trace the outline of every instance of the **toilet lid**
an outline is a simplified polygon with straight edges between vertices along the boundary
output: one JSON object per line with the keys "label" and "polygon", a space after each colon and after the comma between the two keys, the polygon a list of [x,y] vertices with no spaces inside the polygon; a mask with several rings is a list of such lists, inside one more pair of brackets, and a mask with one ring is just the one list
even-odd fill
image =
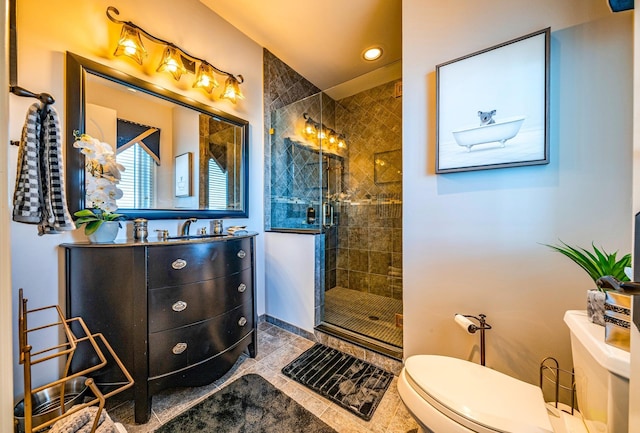
{"label": "toilet lid", "polygon": [[542,392],[539,388],[478,364],[455,358],[433,355],[417,355],[408,358],[405,362],[405,372],[412,387],[435,408],[457,422],[468,427],[479,425],[491,430],[501,432],[554,433],[546,409]]}

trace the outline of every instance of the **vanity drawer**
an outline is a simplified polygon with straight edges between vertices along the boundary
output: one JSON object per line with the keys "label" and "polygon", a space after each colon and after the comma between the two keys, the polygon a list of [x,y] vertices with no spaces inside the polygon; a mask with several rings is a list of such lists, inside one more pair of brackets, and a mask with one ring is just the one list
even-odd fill
{"label": "vanity drawer", "polygon": [[189,283],[211,279],[232,274],[251,267],[252,261],[251,238],[246,238],[224,241],[208,242],[204,243],[196,242],[187,244],[165,245],[148,248],[148,287],[152,289]]}
{"label": "vanity drawer", "polygon": [[214,317],[224,313],[252,299],[252,269],[248,268],[238,273],[225,277],[177,286],[166,287],[158,289],[149,290],[148,298],[149,318],[149,332],[157,332],[182,326]]}
{"label": "vanity drawer", "polygon": [[149,334],[149,376],[154,377],[169,373],[189,366],[212,357],[228,348],[252,331],[254,327],[252,302],[248,302],[220,316],[188,326],[161,332]]}

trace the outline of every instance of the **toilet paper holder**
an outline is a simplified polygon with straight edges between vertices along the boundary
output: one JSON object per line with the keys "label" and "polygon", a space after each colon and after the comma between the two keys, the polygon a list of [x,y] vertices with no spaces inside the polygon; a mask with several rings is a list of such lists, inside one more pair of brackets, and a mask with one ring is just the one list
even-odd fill
{"label": "toilet paper holder", "polygon": [[[479,329],[480,333],[480,343],[481,365],[485,366],[485,331],[493,328],[486,321],[486,314],[479,314],[479,316],[455,314],[454,319],[458,324],[470,334],[475,334]],[[473,319],[477,321],[477,325],[468,319]]]}

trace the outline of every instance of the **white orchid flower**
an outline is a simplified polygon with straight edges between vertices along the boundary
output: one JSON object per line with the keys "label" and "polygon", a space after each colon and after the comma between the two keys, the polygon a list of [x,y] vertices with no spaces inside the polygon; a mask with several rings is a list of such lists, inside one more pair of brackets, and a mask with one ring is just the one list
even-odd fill
{"label": "white orchid flower", "polygon": [[76,140],[73,144],[85,157],[86,180],[85,183],[87,205],[94,209],[99,209],[103,212],[98,213],[94,212],[97,215],[102,215],[101,219],[118,210],[116,201],[123,197],[123,191],[116,187],[121,178],[121,172],[125,170],[124,166],[117,162],[114,149],[110,144],[101,141],[86,134],[78,135],[74,133]]}

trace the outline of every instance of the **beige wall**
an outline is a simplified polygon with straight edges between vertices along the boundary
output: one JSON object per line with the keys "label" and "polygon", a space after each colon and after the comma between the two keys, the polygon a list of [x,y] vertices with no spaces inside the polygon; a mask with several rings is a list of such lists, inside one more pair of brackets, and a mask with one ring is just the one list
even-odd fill
{"label": "beige wall", "polygon": [[13,417],[4,415],[13,412],[13,377],[12,372],[14,351],[12,345],[12,326],[13,322],[11,313],[13,304],[11,284],[10,234],[9,227],[9,210],[8,206],[9,198],[7,183],[9,174],[13,172],[7,170],[7,144],[9,140],[8,127],[8,86],[9,82],[8,71],[8,39],[7,35],[9,30],[8,19],[8,1],[4,1],[0,13],[0,45],[2,49],[2,65],[4,65],[0,70],[0,199],[0,349],[0,402],[0,431],[12,431],[13,425]]}
{"label": "beige wall", "polygon": [[[638,183],[640,180],[640,69],[638,60],[640,55],[640,20],[634,15],[634,84],[633,95],[634,99],[633,106],[633,196],[633,212],[634,214],[640,211],[640,187]],[[631,408],[636,408],[640,407],[640,387],[636,385],[640,380],[640,333],[636,326],[631,328],[631,356],[632,362],[630,376],[630,398],[629,403]],[[629,433],[640,433],[640,411],[631,410],[629,424]],[[640,301],[633,301],[634,316],[636,309],[640,308]],[[640,254],[640,251],[636,251],[635,254]],[[634,236],[636,235],[634,226]]]}
{"label": "beige wall", "polygon": [[[135,2],[123,0],[59,0],[18,2],[18,68],[20,85],[35,92],[49,92],[55,97],[62,124],[62,134],[66,137],[64,129],[65,52],[69,51],[124,71],[250,121],[250,206],[251,218],[237,222],[246,225],[253,230],[262,231],[262,162],[263,158],[262,119],[262,48],[227,23],[196,0],[188,0],[177,3],[171,0],[140,0]],[[195,55],[201,56],[223,69],[246,77],[242,89],[246,99],[234,105],[227,101],[210,100],[204,92],[191,90],[191,79],[183,79],[179,83],[154,72],[156,65],[147,65],[144,70],[128,59],[113,58],[112,54],[121,28],[107,19],[105,12],[108,5],[119,9],[121,20],[134,22],[153,34],[173,42]],[[84,240],[81,229],[69,234],[38,237],[35,226],[11,222],[10,226],[12,267],[12,307],[15,318],[18,287],[24,289],[32,307],[54,304],[65,304],[63,262],[58,247],[60,243]],[[10,139],[18,139],[27,107],[36,100],[11,96],[9,128]],[[258,313],[264,313],[263,283],[264,279],[263,236],[257,236],[257,255]],[[8,191],[13,192],[17,148],[10,147],[7,161],[2,164],[3,171],[8,167],[10,177]],[[36,371],[34,382],[38,384],[58,375],[54,367]],[[179,221],[151,221],[149,229],[165,228],[174,233],[178,229]],[[22,393],[22,368],[14,361],[14,396]],[[13,346],[17,345],[15,323],[13,323]],[[207,224],[200,220],[194,227]],[[3,182],[3,195],[8,192]],[[6,260],[2,253],[2,264]],[[214,93],[219,96],[220,88]]]}
{"label": "beige wall", "polygon": [[[537,383],[539,363],[544,356],[556,356],[564,368],[571,369],[569,333],[562,319],[565,310],[586,308],[585,291],[594,285],[587,275],[574,264],[539,244],[563,241],[588,247],[593,241],[609,250],[631,251],[631,154],[632,12],[612,14],[603,0],[537,1],[490,0],[482,3],[464,1],[404,0],[403,5],[403,95],[404,279],[404,354],[435,353],[477,360],[478,335],[466,335],[453,321],[454,313],[485,314],[493,328],[487,335],[487,365],[532,383]],[[551,161],[549,165],[435,175],[435,65],[549,26],[552,30],[551,81]]]}

